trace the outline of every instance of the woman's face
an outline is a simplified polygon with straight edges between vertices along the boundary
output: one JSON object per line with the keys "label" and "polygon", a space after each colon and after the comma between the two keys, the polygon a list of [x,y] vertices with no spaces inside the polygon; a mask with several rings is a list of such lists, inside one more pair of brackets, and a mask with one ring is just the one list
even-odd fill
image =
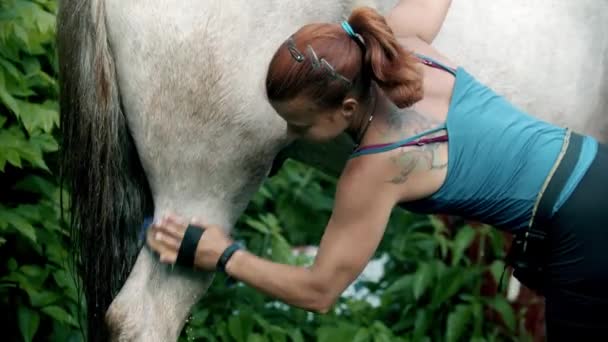
{"label": "woman's face", "polygon": [[271,103],[273,107],[287,123],[288,127],[288,133],[296,138],[302,138],[306,140],[317,142],[324,142],[335,138],[347,129],[349,125],[349,112],[345,113],[343,106],[339,106],[333,109],[327,109],[321,108],[312,101],[302,96],[299,96],[291,100]]}

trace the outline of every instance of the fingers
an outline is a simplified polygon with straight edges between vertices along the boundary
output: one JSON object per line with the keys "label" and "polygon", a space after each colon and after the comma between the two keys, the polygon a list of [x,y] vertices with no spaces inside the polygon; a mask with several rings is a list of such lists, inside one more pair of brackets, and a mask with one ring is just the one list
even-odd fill
{"label": "fingers", "polygon": [[147,244],[155,251],[159,253],[163,246],[159,241],[155,239],[155,235],[157,231],[156,227],[153,225],[147,230],[146,235],[146,240]]}
{"label": "fingers", "polygon": [[171,212],[168,212],[165,216],[164,214],[163,220],[164,220],[173,224],[186,226],[187,225],[187,221],[183,219],[179,216]]}
{"label": "fingers", "polygon": [[157,228],[153,226],[154,227],[150,228],[147,234],[147,242],[150,247],[157,252],[160,253],[166,250],[177,250],[179,247],[179,242],[174,238],[160,232]]}
{"label": "fingers", "polygon": [[207,228],[209,227],[198,218],[194,218],[189,222],[172,213],[168,213],[162,217],[162,219],[156,222],[148,229],[146,237],[147,243],[152,250],[158,254],[161,263],[170,264],[175,264],[179,250],[181,244],[187,228],[189,224]]}
{"label": "fingers", "polygon": [[191,224],[202,227],[205,227],[205,223],[199,218],[195,217],[193,217],[191,221]]}
{"label": "fingers", "polygon": [[168,264],[175,264],[177,257],[177,253],[169,252],[167,253],[161,254],[159,259],[161,263]]}
{"label": "fingers", "polygon": [[159,228],[161,226],[154,225],[147,231],[147,242],[150,247],[154,252],[158,253],[160,260],[163,263],[171,264],[175,263],[181,242],[181,239],[178,239],[171,235],[167,234]]}
{"label": "fingers", "polygon": [[160,230],[165,234],[169,235],[179,240],[183,239],[183,237],[187,228],[187,223],[183,221],[175,215],[166,215],[161,221],[158,225]]}
{"label": "fingers", "polygon": [[181,245],[182,238],[178,238],[159,227],[159,228],[154,229],[156,230],[153,237],[154,237],[155,241],[157,241],[162,244],[163,244],[164,247],[175,250],[178,250],[180,245]]}

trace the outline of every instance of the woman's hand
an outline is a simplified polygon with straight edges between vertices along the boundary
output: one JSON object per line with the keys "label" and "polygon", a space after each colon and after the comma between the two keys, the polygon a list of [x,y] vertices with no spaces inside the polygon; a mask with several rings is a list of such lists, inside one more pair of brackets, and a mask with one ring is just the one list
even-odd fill
{"label": "woman's hand", "polygon": [[432,1],[422,0],[401,0],[387,15],[386,19],[388,24],[398,38],[416,36],[429,44],[431,44],[439,32],[444,22],[449,8],[451,4],[451,0],[436,0]]}
{"label": "woman's hand", "polygon": [[147,242],[151,249],[159,254],[161,262],[167,264],[174,264],[187,227],[190,224],[205,230],[197,246],[194,264],[196,267],[207,271],[215,271],[217,262],[224,251],[232,242],[219,226],[206,224],[197,219],[192,219],[189,224],[185,219],[173,214],[167,214],[160,221],[153,224],[147,232]]}

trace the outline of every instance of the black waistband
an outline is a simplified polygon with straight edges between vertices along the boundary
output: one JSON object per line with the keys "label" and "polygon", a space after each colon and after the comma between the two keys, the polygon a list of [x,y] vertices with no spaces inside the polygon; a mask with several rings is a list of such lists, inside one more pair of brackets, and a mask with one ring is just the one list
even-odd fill
{"label": "black waistband", "polygon": [[551,218],[553,208],[572,173],[579,159],[583,141],[583,136],[573,132],[571,132],[569,143],[561,161],[556,169],[545,190],[540,200],[535,216],[532,227],[537,229],[542,226]]}
{"label": "black waistband", "polygon": [[[580,156],[583,138],[582,136],[572,132],[568,144],[560,162],[541,196],[531,227],[521,230],[516,233],[505,263],[514,267],[514,276],[528,287],[542,293],[544,286],[544,273],[547,248],[546,242],[548,223],[552,216],[553,208],[559,196],[575,168]],[[498,286],[502,284],[502,277]]]}

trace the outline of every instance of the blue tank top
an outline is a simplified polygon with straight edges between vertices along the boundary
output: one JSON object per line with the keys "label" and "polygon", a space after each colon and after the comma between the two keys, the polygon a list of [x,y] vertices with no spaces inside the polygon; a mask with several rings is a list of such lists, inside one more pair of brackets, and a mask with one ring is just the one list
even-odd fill
{"label": "blue tank top", "polygon": [[[351,157],[386,151],[403,146],[426,143],[422,136],[446,128],[449,139],[447,175],[444,183],[437,192],[423,199],[403,203],[402,207],[417,213],[443,213],[480,221],[508,231],[514,231],[528,225],[538,195],[561,150],[567,130],[542,121],[522,111],[478,81],[461,67],[454,70],[430,58],[419,55],[424,64],[445,70],[455,75],[455,83],[449,107],[446,123],[437,128],[397,142],[369,148],[364,147],[355,151]],[[585,135],[580,157],[574,170],[553,209],[554,214],[574,190],[595,157],[597,150],[597,140]]]}

